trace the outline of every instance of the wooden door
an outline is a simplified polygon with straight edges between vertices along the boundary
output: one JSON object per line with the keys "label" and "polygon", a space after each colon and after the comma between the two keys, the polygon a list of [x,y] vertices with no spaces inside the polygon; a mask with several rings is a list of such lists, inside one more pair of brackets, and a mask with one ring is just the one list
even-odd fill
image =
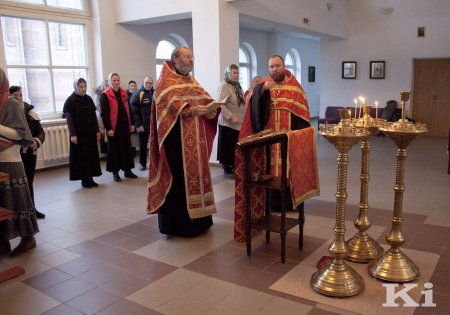
{"label": "wooden door", "polygon": [[440,58],[438,59],[415,59],[413,62],[414,80],[413,78],[412,113],[412,118],[418,122],[426,123],[429,130],[428,136],[448,137],[450,125],[450,58]]}

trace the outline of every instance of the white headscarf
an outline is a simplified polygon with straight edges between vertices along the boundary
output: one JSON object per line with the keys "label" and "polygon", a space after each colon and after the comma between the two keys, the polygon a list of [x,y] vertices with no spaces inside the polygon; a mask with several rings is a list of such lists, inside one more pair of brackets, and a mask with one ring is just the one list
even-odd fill
{"label": "white headscarf", "polygon": [[115,75],[120,77],[117,73],[113,72],[109,74],[108,77],[108,81],[109,85],[113,90],[117,92],[118,91],[118,87],[116,90],[112,85],[112,77],[115,76]]}
{"label": "white headscarf", "polygon": [[82,83],[87,83],[85,79],[81,78],[78,79],[73,82],[74,93],[80,96],[83,96],[87,94],[85,93],[81,93],[80,89],[79,88],[79,84]]}

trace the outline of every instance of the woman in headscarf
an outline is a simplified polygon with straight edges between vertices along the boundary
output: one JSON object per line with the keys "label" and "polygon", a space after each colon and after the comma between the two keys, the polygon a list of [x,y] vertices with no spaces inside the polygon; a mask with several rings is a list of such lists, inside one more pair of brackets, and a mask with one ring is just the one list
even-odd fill
{"label": "woman in headscarf", "polygon": [[113,173],[113,178],[117,183],[122,181],[118,171],[123,169],[125,178],[138,178],[131,170],[134,166],[133,153],[132,155],[130,133],[134,131],[134,120],[131,114],[128,102],[128,96],[126,91],[120,87],[120,76],[116,73],[112,73],[108,76],[109,86],[102,94],[100,99],[102,120],[106,130],[107,136],[107,161],[106,170]]}
{"label": "woman in headscarf", "polygon": [[245,102],[242,89],[239,82],[239,67],[232,63],[226,70],[224,74],[224,79],[220,84],[218,88],[218,95],[220,100],[226,98],[224,97],[229,96],[225,104],[221,106],[221,110],[219,118],[218,151],[218,160],[222,165],[226,176],[233,176],[234,172],[234,168],[235,146],[238,140],[239,133],[246,110]]}
{"label": "woman in headscarf", "polygon": [[[15,85],[9,87],[9,93],[17,99],[24,112],[30,131],[33,137],[33,143],[30,147],[21,149],[20,153],[24,167],[28,182],[29,191],[36,209],[36,205],[34,197],[34,188],[33,186],[35,173],[37,160],[37,151],[45,140],[45,132],[40,122],[41,118],[37,113],[33,111],[34,106],[28,103],[23,100],[22,89],[20,86],[13,86]],[[45,218],[45,214],[36,210],[36,216],[39,220]]]}
{"label": "woman in headscarf", "polygon": [[93,179],[94,176],[99,176],[102,174],[100,166],[97,142],[100,138],[100,133],[96,115],[96,108],[91,97],[86,94],[87,88],[87,83],[82,77],[73,83],[74,91],[67,99],[64,105],[63,111],[66,117],[70,136],[70,180],[81,180],[82,187],[87,188],[98,187],[98,185]]}
{"label": "woman in headscarf", "polygon": [[106,156],[107,150],[107,145],[105,141],[106,137],[106,132],[100,115],[101,113],[100,102],[100,98],[104,90],[108,88],[109,87],[108,80],[109,79],[105,79],[100,81],[98,86],[97,87],[93,89],[93,100],[96,107],[96,110],[97,120],[100,132],[100,152],[103,156],[101,157]]}
{"label": "woman in headscarf", "polygon": [[[28,188],[27,179],[19,151],[20,147],[27,147],[31,145],[33,141],[24,113],[16,98],[9,96],[9,83],[4,71],[0,67],[0,137],[4,138],[3,144],[0,149],[0,172],[5,173],[9,175],[9,179],[0,183],[0,207],[14,211],[13,219],[0,222],[0,254],[10,253],[12,257],[20,255],[37,246],[34,236],[39,230],[35,213],[35,208]],[[12,252],[9,240],[18,237],[22,237],[19,244]]]}

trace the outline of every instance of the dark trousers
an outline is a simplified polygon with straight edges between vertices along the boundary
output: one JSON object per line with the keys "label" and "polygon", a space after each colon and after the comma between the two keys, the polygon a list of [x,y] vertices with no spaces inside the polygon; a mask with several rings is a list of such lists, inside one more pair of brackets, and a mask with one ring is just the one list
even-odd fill
{"label": "dark trousers", "polygon": [[33,204],[35,204],[34,197],[34,193],[33,184],[35,172],[36,167],[37,155],[34,155],[32,150],[30,148],[27,153],[22,153],[21,151],[21,156],[25,171],[28,181],[28,185]]}
{"label": "dark trousers", "polygon": [[149,131],[147,130],[143,131],[145,132],[138,133],[139,139],[139,153],[140,155],[139,162],[142,166],[146,166],[147,165],[148,145],[149,135]]}

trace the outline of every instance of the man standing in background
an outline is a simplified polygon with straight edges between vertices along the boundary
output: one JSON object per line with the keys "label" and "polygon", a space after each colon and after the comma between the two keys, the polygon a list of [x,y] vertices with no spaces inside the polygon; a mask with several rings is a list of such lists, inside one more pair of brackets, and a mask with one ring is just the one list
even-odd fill
{"label": "man standing in background", "polygon": [[134,119],[136,133],[138,134],[139,140],[139,156],[140,170],[143,171],[147,169],[148,142],[150,127],[150,118],[151,108],[153,101],[153,95],[154,91],[153,86],[153,78],[150,76],[146,76],[143,83],[141,88],[133,93],[130,102],[131,109]]}

